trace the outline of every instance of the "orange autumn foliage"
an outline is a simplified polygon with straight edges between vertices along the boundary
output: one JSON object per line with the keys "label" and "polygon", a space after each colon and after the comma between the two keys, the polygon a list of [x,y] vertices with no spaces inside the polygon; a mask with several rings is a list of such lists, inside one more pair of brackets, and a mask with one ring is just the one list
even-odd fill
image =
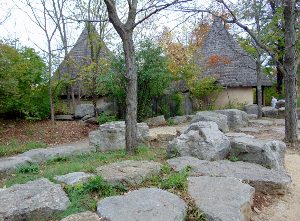
{"label": "orange autumn foliage", "polygon": [[215,54],[211,56],[207,59],[207,67],[212,68],[210,67],[215,67],[215,66],[224,64],[227,65],[225,64],[229,64],[231,63],[230,59],[229,59],[225,57],[220,56],[220,55]]}

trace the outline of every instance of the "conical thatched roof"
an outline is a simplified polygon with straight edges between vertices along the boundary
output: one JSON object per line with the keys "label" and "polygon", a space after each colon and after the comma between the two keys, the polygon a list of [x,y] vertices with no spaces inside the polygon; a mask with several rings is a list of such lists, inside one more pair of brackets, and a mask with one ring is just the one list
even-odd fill
{"label": "conical thatched roof", "polygon": [[[255,60],[242,49],[242,48],[234,39],[225,28],[222,23],[221,19],[217,18],[214,21],[210,30],[206,37],[203,47],[197,53],[198,58],[196,62],[201,68],[203,71],[203,76],[214,76],[217,78],[217,82],[223,86],[234,87],[244,87],[255,86],[257,85],[256,66]],[[271,86],[272,84],[270,80],[264,75],[262,86]]]}
{"label": "conical thatched roof", "polygon": [[[70,51],[67,57],[62,61],[57,70],[57,74],[59,79],[64,79],[73,80],[74,84],[73,87],[76,95],[80,94],[83,95],[87,95],[83,84],[82,86],[81,79],[78,77],[84,73],[84,69],[92,62],[91,55],[91,44],[88,35],[88,31],[87,27],[85,27],[73,47]],[[101,48],[99,52],[99,58],[107,58],[109,61],[112,54],[104,43],[100,38],[94,27],[92,27],[94,37],[93,38],[94,54],[96,50],[97,52],[97,48]],[[62,95],[67,95],[64,91]]]}

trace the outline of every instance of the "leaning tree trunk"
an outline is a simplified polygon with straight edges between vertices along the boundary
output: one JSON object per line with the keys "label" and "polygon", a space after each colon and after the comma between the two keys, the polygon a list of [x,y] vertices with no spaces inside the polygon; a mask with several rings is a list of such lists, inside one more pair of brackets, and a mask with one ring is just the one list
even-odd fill
{"label": "leaning tree trunk", "polygon": [[126,125],[126,150],[128,154],[133,154],[135,149],[137,145],[137,73],[135,63],[134,46],[132,32],[130,32],[123,36],[122,40],[124,49],[125,56],[126,70],[126,119],[125,117]]}
{"label": "leaning tree trunk", "polygon": [[261,70],[260,53],[257,57],[256,61],[256,65],[257,81],[257,96],[258,112],[258,118],[261,118],[262,116],[262,74]]}
{"label": "leaning tree trunk", "polygon": [[285,0],[284,14],[285,28],[285,54],[284,59],[285,81],[285,137],[286,141],[291,143],[292,145],[298,140],[297,127],[297,109],[296,111],[297,105],[297,65],[296,42],[296,34],[295,25],[296,19],[295,4],[296,6],[295,0]]}

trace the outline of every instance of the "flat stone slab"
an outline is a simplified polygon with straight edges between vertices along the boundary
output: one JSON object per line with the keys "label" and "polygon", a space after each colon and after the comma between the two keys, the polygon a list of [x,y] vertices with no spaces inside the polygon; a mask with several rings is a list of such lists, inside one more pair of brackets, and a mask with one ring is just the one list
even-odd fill
{"label": "flat stone slab", "polygon": [[23,165],[31,162],[31,158],[24,156],[13,156],[15,157],[0,158],[0,178],[1,178],[13,172],[19,167]]}
{"label": "flat stone slab", "polygon": [[275,123],[273,121],[264,119],[252,119],[254,120],[249,120],[249,124],[253,125],[264,126],[271,126]]}
{"label": "flat stone slab", "polygon": [[238,128],[237,131],[244,133],[260,133],[260,129],[255,127],[241,127],[243,128]]}
{"label": "flat stone slab", "polygon": [[33,181],[31,181],[25,184],[18,184],[14,185],[9,188],[5,189],[0,189],[0,220],[2,219],[11,221],[28,220],[49,220],[58,212],[64,211],[69,207],[70,202],[66,194],[62,188],[59,184],[55,184],[44,178]]}
{"label": "flat stone slab", "polygon": [[130,184],[132,185],[142,183],[145,179],[151,175],[158,173],[159,173],[160,170],[162,165],[160,163],[151,161],[140,161],[126,160],[128,161],[123,161],[114,163],[107,165],[101,166],[96,169],[97,170],[97,174],[101,176],[107,181],[110,183],[114,184],[121,183],[126,184]]}
{"label": "flat stone slab", "polygon": [[288,186],[291,182],[291,177],[284,171],[279,171],[268,169],[260,165],[251,163],[238,161],[239,162],[232,162],[227,160],[215,161],[211,162],[211,161],[200,160],[196,158],[192,157],[180,157],[167,160],[168,163],[174,170],[179,171],[183,169],[188,166],[190,166],[192,172],[191,176],[197,176],[201,175],[208,176],[235,177],[234,178],[240,179],[252,186],[258,191],[268,194],[285,194]]}
{"label": "flat stone slab", "polygon": [[95,175],[83,172],[74,172],[65,175],[59,176],[55,176],[54,179],[59,182],[69,185],[75,185],[81,183],[85,183],[89,181],[89,179],[90,179],[95,176]]}
{"label": "flat stone slab", "polygon": [[58,121],[73,121],[74,120],[73,115],[55,115],[54,119]]}
{"label": "flat stone slab", "polygon": [[83,212],[71,215],[61,220],[62,221],[100,221],[100,220],[99,216],[95,213],[88,211],[87,212]]}
{"label": "flat stone slab", "polygon": [[182,221],[185,219],[187,206],[185,202],[177,196],[167,191],[155,188],[145,188],[129,192],[128,194],[121,196],[115,196],[106,198],[100,201],[97,206],[97,212],[100,217],[104,220],[104,216],[107,220],[114,221],[158,221]]}
{"label": "flat stone slab", "polygon": [[201,211],[203,211],[209,221],[249,221],[251,217],[251,207],[253,203],[253,199],[255,191],[255,189],[247,184],[242,183],[238,179],[229,177],[216,177],[203,176],[199,177],[189,177],[188,188],[188,192],[190,196],[194,199],[197,206]]}
{"label": "flat stone slab", "polygon": [[149,140],[152,141],[156,140],[159,141],[169,141],[175,138],[177,134],[177,131],[175,127],[169,126],[163,126],[165,127],[161,127],[151,128],[149,131]]}
{"label": "flat stone slab", "polygon": [[228,132],[230,133],[225,133],[226,136],[230,139],[236,138],[239,137],[243,137],[254,138],[254,136],[253,135],[249,135],[244,133],[238,132],[239,133],[235,132]]}
{"label": "flat stone slab", "polygon": [[78,155],[83,153],[87,153],[94,152],[95,148],[91,146],[89,146],[87,142],[85,143],[75,143],[72,145],[64,145],[58,146],[51,148],[41,148],[30,150],[22,154],[19,155],[31,158],[31,161],[35,163],[41,163],[46,161],[50,159],[53,159],[59,157],[65,157],[73,155]]}

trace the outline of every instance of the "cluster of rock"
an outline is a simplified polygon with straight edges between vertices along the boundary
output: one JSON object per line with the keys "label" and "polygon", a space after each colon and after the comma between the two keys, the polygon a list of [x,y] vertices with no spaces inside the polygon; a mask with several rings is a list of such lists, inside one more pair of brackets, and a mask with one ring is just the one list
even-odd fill
{"label": "cluster of rock", "polygon": [[[166,161],[176,172],[190,166],[190,176],[188,180],[188,192],[198,208],[205,213],[207,219],[211,221],[250,221],[255,191],[271,194],[285,194],[291,179],[285,170],[284,163],[284,156],[286,148],[284,142],[273,140],[260,140],[244,133],[236,133],[228,131],[249,127],[247,125],[270,125],[269,120],[248,120],[249,116],[245,112],[233,109],[210,112],[199,112],[193,117],[192,122],[182,134],[174,136],[167,149],[167,154],[171,159]],[[97,211],[74,214],[63,219],[62,221],[109,220],[114,221],[125,220],[129,221],[140,220],[147,220],[168,221],[184,221],[187,214],[187,203],[174,194],[157,188],[143,188],[129,192],[125,195],[108,197],[100,200],[97,204]],[[65,211],[70,203],[69,199],[61,186],[43,178],[23,184],[19,184],[6,188],[0,189],[0,220],[45,220],[53,218],[58,212]],[[66,147],[32,150],[15,157],[7,158],[4,165],[0,160],[0,174],[8,168],[15,168],[26,162],[33,162],[40,163],[52,158],[65,156],[79,152],[116,150],[125,148],[125,122],[118,121],[100,125],[98,130],[90,133],[90,146],[78,147]],[[55,181],[64,185],[76,185],[87,182],[95,177],[100,176],[110,184],[137,185],[143,182],[147,178],[160,172],[162,164],[158,162],[128,160],[99,166],[94,174],[82,172],[76,172],[53,177]],[[140,143],[147,144],[149,135],[149,128],[147,124],[141,122],[138,126],[138,138]],[[236,162],[227,161],[228,156],[240,160]],[[190,120],[181,118],[177,122],[186,122]]]}
{"label": "cluster of rock", "polygon": [[[278,118],[284,118],[285,108],[285,101],[283,100],[279,100],[276,104],[275,108],[268,106],[262,107],[262,115],[263,117]],[[248,114],[258,115],[258,108],[257,104],[252,104],[248,105],[245,105],[244,107],[244,111]]]}
{"label": "cluster of rock", "polygon": [[[241,111],[232,109],[230,110],[222,110],[211,112],[198,112],[194,118],[191,125],[179,136],[173,139],[169,144],[167,150],[167,155],[171,158],[167,161],[174,170],[179,171],[187,167],[191,167],[191,173],[189,178],[188,189],[189,194],[195,201],[198,208],[204,212],[208,220],[223,220],[221,221],[238,220],[245,221],[251,219],[251,208],[253,204],[254,191],[258,191],[268,194],[285,194],[290,183],[291,179],[285,170],[284,161],[286,146],[282,141],[257,139],[250,135],[243,133],[228,133],[229,130],[240,130],[251,124],[270,125],[269,120],[249,120],[248,113]],[[237,159],[237,162],[230,162],[227,158]]]}

